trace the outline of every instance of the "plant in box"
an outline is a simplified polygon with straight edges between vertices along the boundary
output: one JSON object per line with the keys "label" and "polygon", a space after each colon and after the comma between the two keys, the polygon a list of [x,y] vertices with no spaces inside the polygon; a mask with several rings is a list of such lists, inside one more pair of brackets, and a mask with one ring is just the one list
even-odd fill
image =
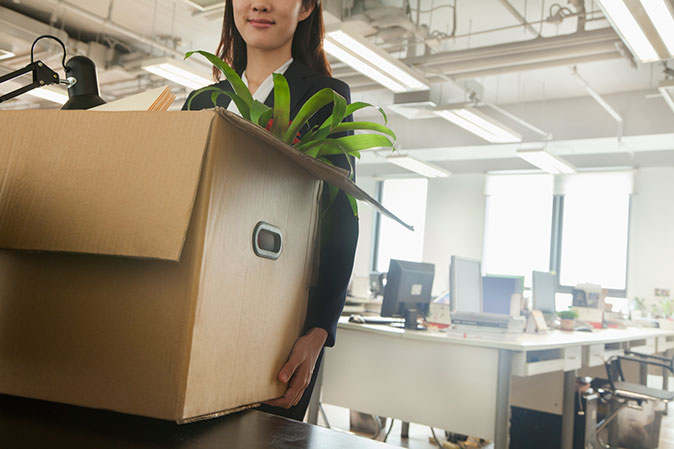
{"label": "plant in box", "polygon": [[[348,105],[342,96],[330,88],[325,88],[317,92],[302,105],[294,120],[290,121],[290,92],[287,80],[282,74],[273,73],[274,91],[274,107],[272,108],[255,99],[237,73],[225,62],[213,54],[203,51],[192,51],[185,54],[186,59],[197,53],[202,55],[222,72],[232,87],[233,91],[211,86],[200,89],[195,93],[212,91],[211,100],[214,106],[219,95],[226,95],[235,103],[242,117],[269,131],[276,137],[293,146],[298,150],[327,164],[332,165],[327,156],[344,154],[350,162],[350,155],[358,159],[362,150],[377,148],[390,148],[395,151],[396,134],[386,126],[387,116],[381,108],[375,107],[383,116],[384,124],[369,122],[343,122],[344,118],[363,108],[376,106],[363,102],[355,102]],[[317,125],[300,135],[300,131],[305,127],[312,116],[332,102],[332,114],[321,124]],[[364,131],[367,133],[337,137],[335,135],[347,131]],[[348,196],[353,212],[357,216],[357,205],[354,197]],[[330,196],[333,200],[338,190],[335,186],[329,185]],[[187,109],[191,109],[191,101],[196,95],[187,103]]]}

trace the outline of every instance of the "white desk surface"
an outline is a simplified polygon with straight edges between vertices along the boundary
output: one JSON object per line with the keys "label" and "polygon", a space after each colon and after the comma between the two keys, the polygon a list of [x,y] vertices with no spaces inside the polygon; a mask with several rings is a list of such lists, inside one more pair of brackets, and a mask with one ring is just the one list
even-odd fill
{"label": "white desk surface", "polygon": [[526,351],[552,349],[575,346],[581,346],[612,343],[667,336],[674,336],[674,330],[669,330],[650,328],[602,329],[591,332],[582,332],[578,331],[570,332],[553,330],[545,334],[518,334],[508,335],[484,333],[470,333],[462,334],[455,331],[451,334],[443,332],[406,330],[384,325],[350,323],[347,317],[341,317],[337,328],[371,333],[384,336],[426,341],[436,343],[467,345],[517,351]]}

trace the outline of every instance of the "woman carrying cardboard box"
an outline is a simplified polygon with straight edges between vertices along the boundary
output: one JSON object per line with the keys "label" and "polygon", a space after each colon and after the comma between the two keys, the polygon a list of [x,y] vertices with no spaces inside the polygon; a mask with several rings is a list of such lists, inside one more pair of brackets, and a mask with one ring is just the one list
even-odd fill
{"label": "woman carrying cardboard box", "polygon": [[[322,88],[331,88],[350,102],[350,89],[345,83],[330,76],[331,70],[323,49],[324,28],[320,0],[227,0],[220,43],[216,54],[240,74],[255,99],[273,106],[273,86],[272,73],[283,73],[287,80],[290,90],[290,120],[294,118],[302,104]],[[278,379],[288,385],[284,395],[261,406],[261,410],[300,420],[304,417],[315,382],[324,347],[334,346],[337,321],[344,305],[347,286],[352,269],[358,234],[358,223],[345,194],[341,191],[331,204],[327,187],[321,199],[320,246],[317,283],[310,290],[304,332],[297,340],[285,364],[278,375]],[[212,108],[211,92],[203,92],[192,100],[190,110]],[[324,121],[332,113],[330,104],[312,117],[301,133]],[[238,113],[237,106],[222,94],[217,100],[217,105]],[[350,165],[345,156],[334,156],[331,160],[335,165],[348,170]],[[214,85],[220,88],[232,90],[228,82],[224,79]],[[220,79],[220,72],[214,68],[215,78]]]}

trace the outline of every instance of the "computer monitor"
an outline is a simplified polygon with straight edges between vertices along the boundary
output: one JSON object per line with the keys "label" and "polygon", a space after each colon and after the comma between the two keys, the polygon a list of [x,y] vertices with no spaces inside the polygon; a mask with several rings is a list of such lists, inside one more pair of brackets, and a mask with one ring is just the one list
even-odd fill
{"label": "computer monitor", "polygon": [[490,275],[482,277],[482,284],[483,312],[510,315],[511,311],[511,301],[513,294],[523,294],[524,276]]}
{"label": "computer monitor", "polygon": [[387,273],[377,272],[370,272],[369,276],[369,280],[370,290],[374,297],[384,295],[384,288],[386,283],[386,279]]}
{"label": "computer monitor", "polygon": [[427,263],[421,263],[391,259],[388,272],[381,312],[381,317],[404,317],[406,329],[419,329],[417,325],[417,318],[419,314],[425,314],[431,299],[431,291],[433,282],[435,265]]}
{"label": "computer monitor", "polygon": [[473,312],[477,313],[482,312],[482,282],[481,261],[454,256],[452,256],[450,266],[450,311]]}
{"label": "computer monitor", "polygon": [[555,297],[557,290],[557,275],[553,272],[547,272],[533,271],[532,276],[532,286],[533,308],[535,310],[539,310],[544,313],[552,314],[556,312]]}

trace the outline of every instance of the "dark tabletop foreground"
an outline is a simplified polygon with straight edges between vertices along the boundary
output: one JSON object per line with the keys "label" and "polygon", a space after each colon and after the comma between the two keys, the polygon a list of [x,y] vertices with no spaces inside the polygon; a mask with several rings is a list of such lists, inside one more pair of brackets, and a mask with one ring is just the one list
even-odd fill
{"label": "dark tabletop foreground", "polygon": [[251,410],[210,420],[180,425],[172,422],[54,403],[0,395],[0,448],[121,448],[135,449],[158,448],[205,449],[260,449],[265,448],[286,449],[384,449],[392,446],[363,438]]}

